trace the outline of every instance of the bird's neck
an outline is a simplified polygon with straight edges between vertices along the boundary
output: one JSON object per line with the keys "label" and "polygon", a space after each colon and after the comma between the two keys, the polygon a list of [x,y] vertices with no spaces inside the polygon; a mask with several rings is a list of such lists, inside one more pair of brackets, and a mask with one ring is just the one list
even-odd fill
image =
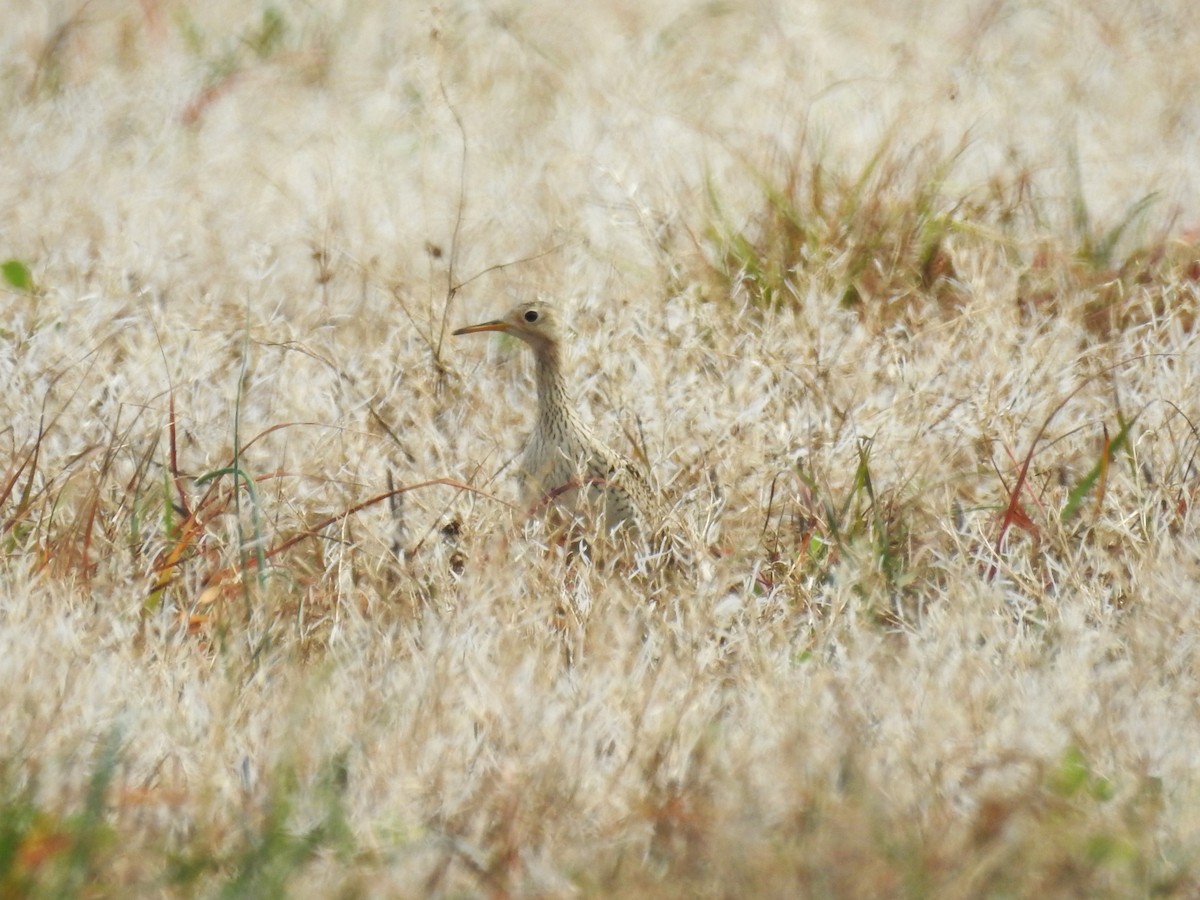
{"label": "bird's neck", "polygon": [[538,394],[540,418],[545,419],[561,415],[574,422],[576,416],[572,399],[567,389],[562,372],[560,353],[556,346],[538,348],[536,355],[536,378]]}

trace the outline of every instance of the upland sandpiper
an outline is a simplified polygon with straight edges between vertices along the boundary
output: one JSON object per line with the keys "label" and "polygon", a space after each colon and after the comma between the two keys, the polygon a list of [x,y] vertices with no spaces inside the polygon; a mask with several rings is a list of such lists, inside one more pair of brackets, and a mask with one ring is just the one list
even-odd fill
{"label": "upland sandpiper", "polygon": [[568,516],[567,528],[574,530],[600,520],[609,534],[625,530],[648,537],[654,536],[662,522],[658,500],[646,477],[631,460],[600,442],[582,421],[567,388],[562,370],[562,335],[556,310],[542,301],[527,301],[514,306],[503,318],[454,330],[453,335],[500,331],[519,338],[531,348],[535,357],[538,409],[536,425],[527,443],[519,466],[524,496],[532,512],[557,510]]}

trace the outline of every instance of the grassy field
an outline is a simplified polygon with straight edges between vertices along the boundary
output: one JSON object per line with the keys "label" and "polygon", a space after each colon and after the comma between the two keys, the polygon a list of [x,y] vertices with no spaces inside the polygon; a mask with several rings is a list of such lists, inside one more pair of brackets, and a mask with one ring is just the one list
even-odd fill
{"label": "grassy field", "polygon": [[[0,369],[0,896],[453,897],[1193,897],[1200,894],[1200,534],[1197,527],[1200,371],[1200,25],[1186,0],[1042,0],[666,3],[353,3],[16,0],[0,32]],[[529,354],[511,341],[448,334],[535,295],[556,303],[570,323],[569,374],[584,416],[607,442],[648,465],[693,553],[667,573],[627,557],[587,568],[546,542],[518,506],[512,466],[535,409]]]}

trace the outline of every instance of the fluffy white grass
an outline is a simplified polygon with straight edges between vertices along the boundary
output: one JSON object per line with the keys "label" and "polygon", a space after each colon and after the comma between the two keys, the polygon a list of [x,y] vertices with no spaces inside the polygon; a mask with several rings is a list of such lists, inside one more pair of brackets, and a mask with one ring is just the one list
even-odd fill
{"label": "fluffy white grass", "polygon": [[[1190,3],[1097,3],[627,4],[482,6],[93,4],[9,9],[0,43],[0,255],[29,263],[38,290],[3,294],[4,472],[17,474],[5,504],[0,616],[0,775],[9,809],[38,809],[42,825],[15,833],[8,885],[56,889],[86,870],[102,889],[329,893],[977,895],[1196,891],[1200,545],[1192,513],[1198,361],[1195,284],[1178,265],[1141,284],[1105,260],[1081,275],[1074,254],[1153,191],[1162,199],[1128,229],[1122,253],[1155,243],[1194,258],[1199,196],[1196,34]],[[514,500],[506,470],[532,417],[531,379],[518,347],[446,340],[447,331],[534,293],[559,301],[576,331],[568,357],[584,413],[614,445],[643,450],[671,502],[698,526],[716,509],[711,558],[664,581],[573,568],[522,535],[520,518],[498,501],[436,485],[349,516],[274,558],[269,578],[211,578],[236,562],[256,519],[224,495],[186,541],[167,449],[172,395],[181,484],[193,509],[207,488],[193,481],[234,458],[260,482],[258,523],[267,548],[396,485],[450,477]],[[985,212],[946,233],[955,300],[886,291],[844,308],[844,244],[788,271],[780,304],[761,306],[719,256],[728,229],[771,240],[764,197],[794,170],[859,173],[879,151],[912,165],[861,188],[883,204],[875,226],[891,228],[937,163],[959,154],[939,190],[939,212],[1026,184],[1014,225]],[[71,830],[111,733],[122,743],[103,808],[110,841],[81,863],[37,842]],[[1078,519],[1059,525],[1059,511],[1120,428],[1118,413],[1137,424]],[[1036,441],[1022,504],[1040,535],[1012,526],[997,554],[1002,512]],[[1085,310],[1117,291],[1125,325],[1098,329]],[[845,503],[868,523],[838,543],[829,517]],[[874,503],[855,480],[866,438]],[[309,855],[297,837],[324,823]]]}

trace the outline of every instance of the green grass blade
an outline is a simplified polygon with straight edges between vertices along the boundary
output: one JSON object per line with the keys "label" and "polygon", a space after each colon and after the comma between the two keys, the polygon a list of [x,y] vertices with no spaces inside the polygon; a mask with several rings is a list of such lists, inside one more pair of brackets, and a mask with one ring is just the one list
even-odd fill
{"label": "green grass blade", "polygon": [[1102,473],[1114,459],[1117,452],[1125,446],[1128,440],[1130,431],[1137,417],[1124,423],[1116,436],[1110,441],[1101,457],[1087,474],[1075,486],[1069,494],[1067,502],[1060,515],[1060,522],[1067,523],[1076,516],[1082,503],[1094,488]]}

